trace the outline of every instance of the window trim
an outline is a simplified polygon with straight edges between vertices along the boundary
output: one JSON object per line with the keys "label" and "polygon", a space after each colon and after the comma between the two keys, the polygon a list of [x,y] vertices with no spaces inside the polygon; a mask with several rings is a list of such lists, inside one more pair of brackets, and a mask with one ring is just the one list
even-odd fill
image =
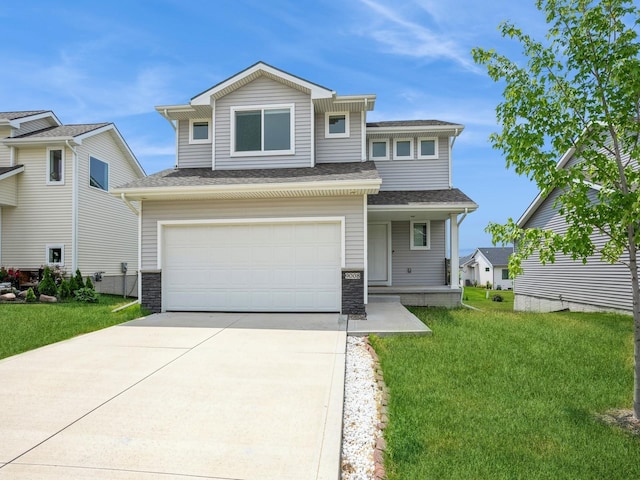
{"label": "window trim", "polygon": [[[107,162],[89,154],[89,179],[88,186],[93,189],[104,192],[109,193],[110,179],[110,166],[109,162]],[[91,185],[91,159],[95,159],[97,161],[104,163],[107,167],[107,190]]]}
{"label": "window trim", "polygon": [[[389,139],[369,139],[369,160],[378,161],[386,160],[390,160],[390,156]],[[386,143],[386,153],[385,157],[373,157],[373,143]]]}
{"label": "window trim", "polygon": [[[502,271],[502,280],[508,280],[510,279],[509,274],[509,269],[507,268],[503,268]],[[505,275],[505,271],[506,273],[506,278]]]}
{"label": "window trim", "polygon": [[[199,119],[189,119],[189,133],[188,131],[189,139],[189,144],[208,144],[212,143],[212,123],[211,119],[203,118]],[[193,135],[194,130],[193,129],[195,123],[202,123],[207,122],[207,139],[195,139]]]}
{"label": "window trim", "polygon": [[[60,244],[56,243],[57,244],[46,244],[45,249],[45,265],[52,266],[59,266],[63,267],[65,263],[65,253],[64,244]],[[61,262],[49,262],[49,255],[52,249],[61,249]]]}
{"label": "window trim", "polygon": [[[295,155],[295,104],[289,104],[248,105],[244,106],[234,106],[230,107],[230,157],[274,156],[283,155]],[[284,109],[290,109],[290,149],[286,150],[264,150],[264,110],[281,110]],[[253,110],[260,110],[262,119],[261,126],[261,150],[251,151],[236,151],[236,120],[236,112],[245,111],[250,111]]]}
{"label": "window trim", "polygon": [[[414,138],[393,138],[393,160],[414,160]],[[397,151],[396,147],[398,142],[406,142],[408,141],[410,145],[410,154],[407,156],[401,156],[397,155]]]}
{"label": "window trim", "polygon": [[[410,220],[410,250],[430,250],[430,237],[431,235],[430,220]],[[414,224],[426,224],[426,228],[427,232],[426,237],[426,245],[422,246],[423,245],[415,245],[414,240]]]}
{"label": "window trim", "polygon": [[[341,111],[339,112],[325,112],[325,138],[348,138],[350,135],[350,116],[348,111]],[[345,133],[329,133],[329,121],[331,116],[345,116]]]}
{"label": "window trim", "polygon": [[[46,152],[46,185],[65,185],[65,151],[64,147],[47,147]],[[61,151],[61,179],[56,181],[57,180],[51,180],[50,176],[51,164],[51,151]]]}
{"label": "window trim", "polygon": [[[438,152],[438,137],[422,137],[418,139],[418,147],[417,149],[418,159],[439,159]],[[421,141],[434,141],[434,155],[422,155],[421,150]]]}

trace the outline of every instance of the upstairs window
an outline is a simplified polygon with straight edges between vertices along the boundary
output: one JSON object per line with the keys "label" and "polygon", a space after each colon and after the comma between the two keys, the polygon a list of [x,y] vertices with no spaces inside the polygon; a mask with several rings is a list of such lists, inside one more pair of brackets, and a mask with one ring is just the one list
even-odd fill
{"label": "upstairs window", "polygon": [[327,112],[325,115],[325,138],[344,138],[349,137],[349,112]]}
{"label": "upstairs window", "polygon": [[410,224],[411,237],[410,242],[410,250],[430,250],[430,221],[411,221]]}
{"label": "upstairs window", "polygon": [[369,158],[372,160],[389,160],[389,141],[385,139],[382,140],[370,140],[369,145]]}
{"label": "upstairs window", "polygon": [[419,138],[418,158],[423,159],[438,159],[438,138]]}
{"label": "upstairs window", "polygon": [[294,154],[294,105],[276,105],[267,107],[232,107],[231,111],[232,125],[231,135],[232,139],[231,156],[269,155]]}
{"label": "upstairs window", "polygon": [[413,139],[394,139],[394,159],[413,159]]}
{"label": "upstairs window", "polygon": [[209,120],[204,119],[202,120],[190,120],[189,124],[190,126],[190,130],[189,143],[192,144],[207,143],[211,143],[211,130],[210,126],[211,124]]}
{"label": "upstairs window", "polygon": [[46,184],[64,184],[64,168],[63,149],[55,148],[47,148],[47,160],[48,167],[47,180]]}
{"label": "upstairs window", "polygon": [[108,177],[109,171],[108,164],[104,162],[93,157],[90,157],[90,186],[106,191],[108,191],[109,185]]}

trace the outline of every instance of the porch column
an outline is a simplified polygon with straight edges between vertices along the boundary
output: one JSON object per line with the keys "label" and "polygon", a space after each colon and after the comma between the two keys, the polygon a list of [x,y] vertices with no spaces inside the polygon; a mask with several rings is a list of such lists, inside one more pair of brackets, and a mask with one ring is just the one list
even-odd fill
{"label": "porch column", "polygon": [[459,282],[459,235],[457,214],[450,214],[450,257],[450,289],[457,289],[460,287]]}

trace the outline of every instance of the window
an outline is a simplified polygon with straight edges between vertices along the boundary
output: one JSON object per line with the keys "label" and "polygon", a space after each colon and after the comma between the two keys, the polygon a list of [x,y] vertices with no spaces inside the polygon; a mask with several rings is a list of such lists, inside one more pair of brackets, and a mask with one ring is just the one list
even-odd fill
{"label": "window", "polygon": [[394,139],[394,159],[413,159],[413,139]]}
{"label": "window", "polygon": [[294,154],[294,105],[275,105],[268,107],[231,107],[232,125],[231,133],[232,141],[231,156]]}
{"label": "window", "polygon": [[410,248],[412,250],[426,250],[430,249],[430,221],[411,221],[410,224],[411,237]]}
{"label": "window", "polygon": [[419,138],[418,158],[423,159],[434,159],[438,158],[438,138]]}
{"label": "window", "polygon": [[502,269],[502,280],[508,280],[509,278],[509,270],[507,269]]}
{"label": "window", "polygon": [[490,267],[485,267],[485,272],[490,272]]}
{"label": "window", "polygon": [[55,265],[64,266],[64,245],[58,244],[46,244],[46,262],[44,262],[48,265]]}
{"label": "window", "polygon": [[54,148],[48,148],[47,151],[48,162],[47,184],[64,184],[64,168],[63,149]]}
{"label": "window", "polygon": [[90,157],[90,186],[106,191],[108,191],[108,164],[104,162],[93,157]]}
{"label": "window", "polygon": [[192,144],[207,143],[211,143],[211,136],[210,121],[205,119],[200,120],[190,120],[189,124],[190,132],[189,143]]}
{"label": "window", "polygon": [[370,159],[375,160],[389,160],[389,151],[388,147],[389,141],[385,139],[386,140],[370,140],[369,147],[369,155]]}
{"label": "window", "polygon": [[349,137],[349,112],[327,112],[325,115],[325,138],[344,138]]}

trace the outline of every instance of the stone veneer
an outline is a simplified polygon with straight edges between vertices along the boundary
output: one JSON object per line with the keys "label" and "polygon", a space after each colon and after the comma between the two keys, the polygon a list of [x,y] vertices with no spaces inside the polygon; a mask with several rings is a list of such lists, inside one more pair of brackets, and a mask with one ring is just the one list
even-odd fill
{"label": "stone veneer", "polygon": [[141,305],[153,313],[160,313],[162,305],[162,285],[161,270],[154,270],[152,271],[141,271],[142,292]]}
{"label": "stone veneer", "polygon": [[364,270],[360,269],[342,269],[342,298],[341,313],[344,315],[366,315],[364,300]]}

